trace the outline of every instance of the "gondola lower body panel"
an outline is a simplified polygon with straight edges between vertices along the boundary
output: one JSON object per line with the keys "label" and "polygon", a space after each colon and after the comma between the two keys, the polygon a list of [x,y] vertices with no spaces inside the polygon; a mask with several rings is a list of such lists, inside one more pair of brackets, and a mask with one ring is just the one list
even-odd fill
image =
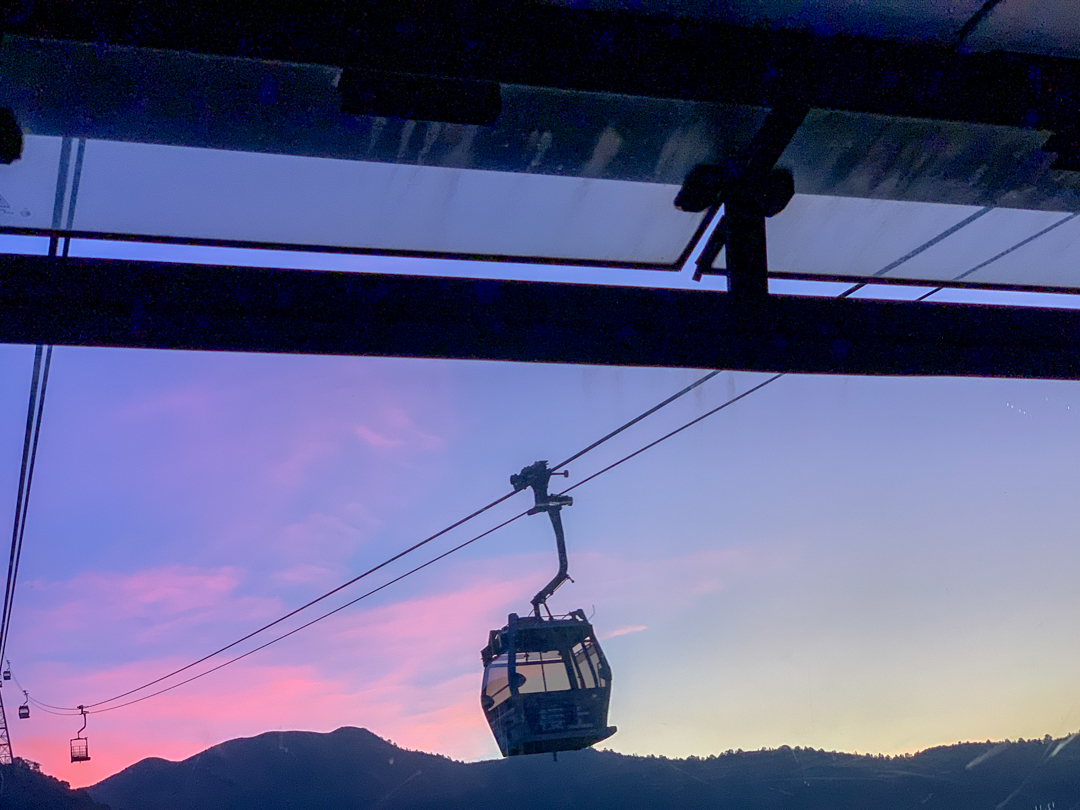
{"label": "gondola lower body panel", "polygon": [[609,690],[601,688],[558,692],[540,693],[511,697],[488,712],[487,717],[502,754],[508,756],[576,750],[588,747],[608,738],[616,732],[616,727],[604,725],[607,717]]}

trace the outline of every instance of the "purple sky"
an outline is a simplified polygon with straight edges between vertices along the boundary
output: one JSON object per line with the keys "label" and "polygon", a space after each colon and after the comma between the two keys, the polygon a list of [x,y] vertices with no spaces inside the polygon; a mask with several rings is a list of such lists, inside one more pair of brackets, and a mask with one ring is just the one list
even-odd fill
{"label": "purple sky", "polygon": [[[678,756],[783,745],[894,753],[965,739],[1060,736],[1080,728],[1079,545],[1080,387],[1060,381],[788,377],[575,492],[565,518],[573,579],[551,602],[556,611],[582,607],[592,616],[614,671],[611,719],[621,730],[604,744],[621,752]],[[98,701],[183,665],[353,576],[506,492],[510,474],[539,459],[559,461],[702,375],[700,371],[60,348],[55,353],[8,653],[17,678],[37,700],[65,706]],[[90,141],[75,205],[75,160],[58,180],[61,140],[29,134],[24,159],[3,171],[3,215],[28,227],[54,224],[57,186],[74,228],[127,233],[656,261],[677,256],[697,222],[671,207],[675,186],[490,173]],[[148,755],[179,759],[225,739],[272,730],[363,726],[404,746],[470,759],[498,756],[479,707],[480,647],[511,610],[521,611],[557,568],[550,526],[543,517],[523,520],[294,638],[170,694],[89,719],[90,763],[69,765],[67,746],[80,721],[35,710],[30,721],[17,720],[14,681],[3,688],[15,751],[76,785],[90,784]],[[781,272],[905,275],[931,283],[979,270],[972,280],[1076,287],[1080,218],[1006,254],[1060,213],[997,210],[946,240],[935,237],[976,208],[800,196],[770,227],[771,262]],[[74,240],[70,255],[396,272],[418,272],[722,289],[723,278],[613,270],[444,263]],[[0,345],[0,519],[13,513],[33,348]],[[570,484],[765,378],[728,372],[572,466]],[[522,495],[370,580],[381,583],[526,507]],[[934,299],[1003,302],[1016,294],[961,290]],[[5,237],[0,250],[44,251],[47,240]],[[892,287],[860,294],[911,298],[926,291]],[[1028,303],[1076,307],[1076,297],[1044,295]],[[363,582],[326,604],[334,607],[368,589]],[[794,292],[803,282],[776,280],[774,291]]]}
{"label": "purple sky", "polygon": [[[558,593],[552,607],[591,612],[615,672],[611,720],[621,728],[609,746],[623,752],[687,755],[784,744],[891,753],[965,739],[1060,735],[1079,728],[1077,613],[1076,484],[1080,453],[1080,389],[1071,383],[990,380],[788,377],[579,490],[565,517],[574,583]],[[36,699],[64,706],[100,700],[196,658],[503,494],[510,474],[537,459],[559,460],[698,377],[701,372],[456,362],[60,348],[54,357],[9,654],[17,677]],[[522,611],[556,566],[550,528],[543,519],[520,521],[416,576],[277,646],[173,693],[90,719],[91,763],[68,765],[65,745],[80,723],[35,711],[30,721],[15,720],[16,689],[4,688],[16,751],[75,784],[89,784],[144,756],[185,757],[224,739],[275,729],[363,726],[402,745],[469,759],[498,755],[478,707],[479,649],[510,610]],[[571,466],[571,483],[760,380],[762,375],[727,373]],[[12,513],[33,348],[0,347],[0,508]],[[525,507],[524,495],[435,544],[439,552]]]}

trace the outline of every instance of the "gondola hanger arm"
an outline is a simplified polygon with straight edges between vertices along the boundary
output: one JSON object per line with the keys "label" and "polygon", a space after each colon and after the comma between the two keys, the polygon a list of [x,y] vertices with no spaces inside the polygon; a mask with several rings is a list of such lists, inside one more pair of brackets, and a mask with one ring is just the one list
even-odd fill
{"label": "gondola hanger arm", "polygon": [[568,471],[554,472],[548,467],[548,461],[542,460],[523,468],[521,472],[511,476],[511,484],[516,492],[532,487],[535,501],[528,514],[532,515],[546,512],[550,519],[555,533],[560,570],[551,581],[532,598],[534,616],[541,617],[541,605],[546,606],[546,600],[564,583],[569,579],[567,558],[564,533],[560,514],[562,506],[572,506],[573,498],[566,495],[550,494],[547,489],[552,475],[568,476]]}

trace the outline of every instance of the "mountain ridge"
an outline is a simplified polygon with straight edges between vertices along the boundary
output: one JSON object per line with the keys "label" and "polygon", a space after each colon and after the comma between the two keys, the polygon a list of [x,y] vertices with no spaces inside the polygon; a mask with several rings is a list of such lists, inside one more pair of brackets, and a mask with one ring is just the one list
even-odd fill
{"label": "mountain ridge", "polygon": [[117,810],[424,810],[439,808],[554,810],[606,810],[631,806],[651,810],[711,808],[769,810],[908,810],[973,810],[1027,808],[1080,810],[1080,743],[1072,745],[1074,738],[955,744],[897,757],[850,754],[789,747],[679,759],[632,756],[592,750],[560,754],[558,761],[542,756],[464,763],[439,755],[403,749],[363,728],[343,727],[329,733],[280,731],[224,742],[177,763],[150,757],[87,789],[92,798]]}
{"label": "mountain ridge", "polygon": [[69,784],[42,772],[37,763],[16,757],[10,764],[0,764],[0,809],[5,810],[110,810],[105,806],[95,803],[85,789],[72,790]]}

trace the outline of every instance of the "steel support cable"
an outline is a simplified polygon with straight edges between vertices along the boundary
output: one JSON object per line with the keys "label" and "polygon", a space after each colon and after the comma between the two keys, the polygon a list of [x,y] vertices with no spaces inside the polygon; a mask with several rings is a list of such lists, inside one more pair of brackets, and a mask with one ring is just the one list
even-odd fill
{"label": "steel support cable", "polygon": [[[528,509],[510,518],[368,592],[349,601],[255,648],[177,683],[170,685],[150,694],[117,705],[95,710],[90,713],[101,713],[125,707],[155,697],[192,682],[241,660],[332,616],[447,557],[527,515]],[[565,494],[591,481],[724,409],[780,379],[786,373],[779,373],[701,415],[583,479],[559,494]]]}
{"label": "steel support cable", "polygon": [[32,434],[34,423],[34,413],[37,397],[42,357],[42,348],[39,344],[35,351],[25,432],[14,519],[3,606],[0,612],[0,649],[3,648],[4,636],[3,631],[11,603],[12,579],[18,545],[17,544],[25,488],[26,476],[29,464],[29,456],[32,445]]}
{"label": "steel support cable", "polygon": [[957,33],[950,44],[954,50],[959,50],[964,44],[967,39],[974,31],[1002,0],[986,0],[983,4],[965,23]]}
{"label": "steel support cable", "polygon": [[307,622],[244,653],[217,665],[212,668],[155,692],[124,703],[92,711],[89,713],[101,713],[125,707],[162,694],[189,683],[239,661],[301,631],[363,600],[416,573],[527,515],[529,511],[523,511],[475,537],[456,546],[387,582]]}
{"label": "steel support cable", "polygon": [[644,446],[630,454],[616,461],[569,487],[560,494],[565,494],[579,487],[601,475],[615,468],[696,424],[784,377],[787,373],[778,373],[738,395],[727,400],[723,403]]}
{"label": "steel support cable", "polygon": [[[30,697],[28,691],[23,688],[17,676],[12,671],[12,678],[18,690],[23,692],[28,702],[43,711],[47,713],[59,716],[78,716],[79,712],[76,710],[69,710],[62,707],[53,707],[48,704],[43,704]],[[53,709],[60,709],[54,712]]]}
{"label": "steel support cable", "polygon": [[[983,261],[950,280],[958,281],[963,279],[1034,241],[1057,228],[1078,217],[1080,213],[1073,213],[1067,215],[1048,226],[1023,239],[995,255]],[[931,296],[944,290],[944,287],[937,287],[914,299],[915,303],[926,300]]]}
{"label": "steel support cable", "polygon": [[[358,575],[344,583],[232,642],[188,664],[140,686],[104,700],[84,705],[89,709],[117,701],[160,683],[223,653],[279,624],[382,569],[516,495],[516,491],[511,491],[485,506]],[[558,464],[553,469],[558,469],[586,454],[622,432],[675,401],[719,374],[720,370],[713,370],[684,388]],[[43,704],[59,710],[75,711],[75,707],[61,707]]]}
{"label": "steel support cable", "polygon": [[602,444],[698,387],[719,374],[721,370],[715,370],[705,375],[665,400],[634,418],[572,456],[550,468],[553,471],[558,470],[581,457]]}
{"label": "steel support cable", "polygon": [[20,563],[34,475],[44,406],[51,363],[53,345],[48,345],[45,350],[45,354],[37,403],[36,415],[30,459],[18,536],[18,546],[15,557],[15,563],[11,578],[11,600],[9,604],[0,644],[0,658],[4,658],[6,653],[6,645],[9,635],[11,619],[13,613],[14,597]]}
{"label": "steel support cable", "polygon": [[76,711],[55,711],[49,708],[32,698],[28,698],[29,703],[39,710],[52,715],[66,717],[75,717],[80,716],[80,712]]}
{"label": "steel support cable", "polygon": [[3,607],[0,613],[0,659],[4,658],[14,599],[14,594],[18,571],[37,450],[45,395],[53,346],[48,346],[44,353],[44,369],[42,365],[43,345],[38,345],[35,351],[22,459],[17,493],[17,497]]}

